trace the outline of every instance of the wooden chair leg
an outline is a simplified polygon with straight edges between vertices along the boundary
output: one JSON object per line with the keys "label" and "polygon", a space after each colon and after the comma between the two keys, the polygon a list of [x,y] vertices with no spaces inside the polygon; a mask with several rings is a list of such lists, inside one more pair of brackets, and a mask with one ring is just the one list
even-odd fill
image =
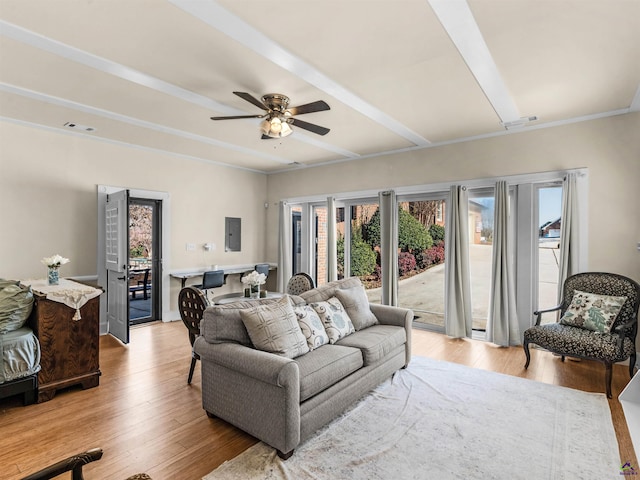
{"label": "wooden chair leg", "polygon": [[192,378],[194,373],[196,362],[196,357],[192,357],[188,379],[188,384],[191,384]]}
{"label": "wooden chair leg", "polygon": [[527,369],[530,363],[530,359],[529,342],[527,341],[526,340],[523,344],[524,351],[525,351],[526,358],[526,362],[524,368]]}
{"label": "wooden chair leg", "polygon": [[612,363],[610,362],[606,362],[605,365],[606,369],[605,378],[606,388],[606,392],[607,398],[612,398],[611,386],[612,382]]}

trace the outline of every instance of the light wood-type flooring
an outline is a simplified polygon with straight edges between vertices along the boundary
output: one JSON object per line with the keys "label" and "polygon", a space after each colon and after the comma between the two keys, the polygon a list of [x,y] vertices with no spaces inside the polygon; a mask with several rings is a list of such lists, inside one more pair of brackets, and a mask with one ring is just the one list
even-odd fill
{"label": "light wood-type flooring", "polygon": [[[17,479],[68,456],[98,446],[104,450],[104,458],[84,467],[85,479],[123,479],[134,473],[146,472],[155,480],[167,479],[188,480],[200,478],[255,443],[255,439],[220,420],[208,418],[201,406],[201,379],[198,364],[192,385],[186,385],[191,352],[186,329],[181,322],[151,324],[132,328],[130,345],[124,346],[110,336],[100,338],[100,364],[102,375],[99,387],[85,390],[73,387],[58,393],[50,402],[24,407],[19,397],[0,400],[0,479]],[[528,370],[523,370],[524,354],[521,347],[501,348],[480,341],[452,339],[440,334],[413,329],[413,354],[591,392],[604,392],[604,366],[597,362],[568,360],[564,363],[550,353],[538,350],[532,351],[532,361]],[[609,401],[618,440],[622,462],[630,461],[637,471],[638,466],[620,404],[615,398]],[[612,394],[617,397],[629,380],[627,366],[615,365]],[[618,476],[618,472],[612,472],[611,478]]]}

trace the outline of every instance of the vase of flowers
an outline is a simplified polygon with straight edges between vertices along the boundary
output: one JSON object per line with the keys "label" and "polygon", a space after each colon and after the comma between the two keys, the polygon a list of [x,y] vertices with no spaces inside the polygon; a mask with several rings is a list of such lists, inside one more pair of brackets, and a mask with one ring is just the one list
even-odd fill
{"label": "vase of flowers", "polygon": [[265,275],[254,270],[241,278],[241,282],[245,285],[245,292],[248,288],[250,298],[260,298],[260,286],[266,282],[266,277]]}
{"label": "vase of flowers", "polygon": [[50,257],[46,257],[41,260],[41,262],[48,267],[48,285],[59,285],[59,268],[70,261],[70,260],[57,254]]}

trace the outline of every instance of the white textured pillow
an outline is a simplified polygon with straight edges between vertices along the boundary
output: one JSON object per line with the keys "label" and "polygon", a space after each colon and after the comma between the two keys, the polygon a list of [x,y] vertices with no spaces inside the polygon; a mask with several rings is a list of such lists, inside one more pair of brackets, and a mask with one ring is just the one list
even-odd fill
{"label": "white textured pillow", "polygon": [[330,343],[333,344],[342,338],[350,334],[355,332],[354,326],[349,316],[338,298],[332,297],[325,301],[319,302],[311,304],[323,323],[326,332],[329,338]]}
{"label": "white textured pillow", "polygon": [[295,314],[287,296],[275,303],[262,305],[253,308],[240,311],[240,315],[253,344],[257,349],[287,357],[294,358],[310,351],[305,337],[302,333]]}
{"label": "white textured pillow", "polygon": [[364,328],[377,324],[378,320],[369,308],[369,301],[364,286],[360,285],[346,289],[338,289],[335,294],[346,310],[353,323],[355,330],[358,331]]}
{"label": "white textured pillow", "polygon": [[626,296],[616,297],[618,296],[601,295],[575,290],[571,303],[559,322],[566,325],[574,326],[601,333],[609,333],[612,326],[627,298]]}
{"label": "white textured pillow", "polygon": [[295,307],[294,308],[294,313],[295,313],[302,332],[306,339],[308,344],[309,350],[313,350],[325,344],[329,344],[329,338],[325,330],[323,323],[317,313],[311,305],[304,305]]}

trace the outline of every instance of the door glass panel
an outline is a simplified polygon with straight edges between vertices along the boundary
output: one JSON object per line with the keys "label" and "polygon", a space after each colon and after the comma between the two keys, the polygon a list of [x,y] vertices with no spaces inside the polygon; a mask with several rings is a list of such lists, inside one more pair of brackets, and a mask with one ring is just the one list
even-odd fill
{"label": "door glass panel", "polygon": [[302,211],[301,207],[292,207],[292,224],[291,228],[292,240],[292,273],[295,274],[303,271],[302,266]]}
{"label": "door glass panel", "polygon": [[327,210],[326,206],[317,206],[313,208],[314,230],[314,272],[316,285],[319,286],[325,284],[327,280]]}
{"label": "door glass panel", "polygon": [[152,319],[153,294],[152,290],[153,264],[153,231],[154,209],[153,205],[145,202],[132,199],[129,208],[129,317],[131,325]]}
{"label": "door glass panel", "polygon": [[476,330],[485,331],[488,316],[492,266],[493,233],[494,217],[494,206],[495,202],[493,189],[480,192],[469,192],[469,250],[470,272],[472,299],[472,315],[473,319],[472,328]]}
{"label": "door glass panel", "polygon": [[[560,235],[562,204],[562,185],[557,185],[542,187],[538,189],[538,279],[538,308],[543,309],[550,308],[558,304],[558,285],[560,245]],[[556,322],[556,313],[543,314],[542,323]]]}
{"label": "door glass panel", "polygon": [[445,252],[444,248],[445,234],[444,198],[399,202],[398,227],[398,267],[399,271],[398,302],[399,306],[412,309],[415,316],[413,321],[439,330],[444,328],[444,270]]}
{"label": "door glass panel", "polygon": [[[343,227],[343,233],[338,235],[338,277],[342,278],[346,276],[356,276],[360,278],[367,292],[370,303],[380,303],[381,299],[380,266],[380,258],[378,254],[380,246],[379,229],[379,214],[377,202],[352,205],[343,210],[349,213],[348,219],[349,233],[345,233]],[[376,223],[378,227],[376,236],[374,231]],[[350,238],[346,237],[350,232]]]}

